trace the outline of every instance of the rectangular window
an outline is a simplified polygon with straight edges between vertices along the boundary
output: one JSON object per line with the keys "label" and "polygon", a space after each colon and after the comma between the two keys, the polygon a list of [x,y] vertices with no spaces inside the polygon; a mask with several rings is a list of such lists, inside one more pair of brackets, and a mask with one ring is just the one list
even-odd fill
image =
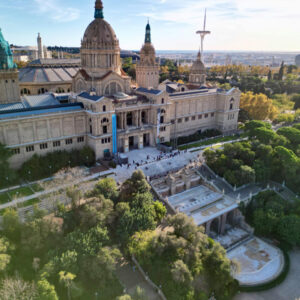
{"label": "rectangular window", "polygon": [[189,120],[189,118],[187,116],[185,119],[185,122],[188,122]]}
{"label": "rectangular window", "polygon": [[208,118],[208,114],[205,114],[205,118]]}
{"label": "rectangular window", "polygon": [[196,117],[194,115],[192,118],[192,121],[195,121]]}
{"label": "rectangular window", "polygon": [[90,125],[90,134],[92,134],[92,125]]}
{"label": "rectangular window", "polygon": [[20,148],[16,148],[12,149],[13,156],[14,155],[20,154]]}
{"label": "rectangular window", "polygon": [[67,146],[68,145],[73,143],[73,140],[71,139],[67,139],[65,141]]}
{"label": "rectangular window", "polygon": [[181,117],[179,120],[178,118],[178,123],[181,123],[182,121]]}
{"label": "rectangular window", "polygon": [[160,123],[163,124],[164,122],[164,116],[161,116],[160,119]]}
{"label": "rectangular window", "polygon": [[103,126],[103,134],[106,134],[107,132],[107,126]]}
{"label": "rectangular window", "polygon": [[61,143],[60,141],[57,141],[53,142],[53,147],[60,147]]}
{"label": "rectangular window", "polygon": [[80,143],[84,142],[84,137],[78,137],[77,140],[78,143]]}
{"label": "rectangular window", "polygon": [[233,108],[233,103],[231,103],[230,106],[230,110],[234,109]]}
{"label": "rectangular window", "polygon": [[202,119],[202,115],[198,115],[198,119]]}
{"label": "rectangular window", "polygon": [[162,136],[160,139],[160,142],[164,142],[165,140],[164,136],[163,138]]}
{"label": "rectangular window", "polygon": [[161,127],[160,130],[161,132],[165,132],[166,131],[166,127],[164,126],[165,127]]}
{"label": "rectangular window", "polygon": [[26,148],[26,152],[33,152],[34,150],[34,146],[27,146]]}
{"label": "rectangular window", "polygon": [[175,120],[171,120],[171,124],[175,124]]}
{"label": "rectangular window", "polygon": [[48,144],[46,143],[42,143],[44,144],[40,144],[40,149],[43,150],[48,148]]}
{"label": "rectangular window", "polygon": [[211,117],[214,117],[214,113],[211,113]]}

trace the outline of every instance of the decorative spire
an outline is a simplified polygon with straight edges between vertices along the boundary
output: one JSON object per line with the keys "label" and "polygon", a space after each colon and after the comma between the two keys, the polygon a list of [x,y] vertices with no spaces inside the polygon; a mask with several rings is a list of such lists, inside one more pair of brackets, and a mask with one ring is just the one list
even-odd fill
{"label": "decorative spire", "polygon": [[101,0],[96,0],[95,5],[95,16],[96,20],[97,18],[104,19],[103,12],[103,4]]}
{"label": "decorative spire", "polygon": [[149,18],[148,21],[148,22],[146,26],[145,42],[146,43],[151,43],[151,30],[149,22]]}

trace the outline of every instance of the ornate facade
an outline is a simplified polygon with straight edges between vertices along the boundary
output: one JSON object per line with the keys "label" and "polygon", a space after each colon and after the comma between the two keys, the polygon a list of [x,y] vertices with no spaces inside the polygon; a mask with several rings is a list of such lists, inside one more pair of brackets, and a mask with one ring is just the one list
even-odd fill
{"label": "ornate facade", "polygon": [[[108,22],[104,20],[102,0],[97,0],[95,6],[95,19],[87,28],[82,39],[81,54],[81,66],[73,73],[71,93],[67,95],[51,93],[35,96],[24,95],[17,101],[12,97],[8,98],[1,96],[0,101],[7,103],[0,106],[0,142],[5,144],[16,153],[11,160],[13,166],[18,167],[35,153],[42,154],[56,150],[80,148],[86,145],[90,146],[95,152],[97,159],[138,148],[141,149],[146,146],[156,146],[161,143],[167,142],[180,136],[188,135],[198,131],[215,128],[224,132],[235,131],[237,127],[240,93],[236,88],[229,91],[205,87],[205,67],[199,55],[192,68],[189,84],[181,84],[166,82],[158,85],[158,75],[159,67],[155,59],[155,50],[151,43],[150,26],[147,24],[145,42],[141,50],[141,60],[137,67],[137,80],[139,87],[135,89],[131,89],[131,79],[122,71],[121,64],[119,42],[114,31]],[[59,70],[55,70],[42,68],[44,76],[50,79],[54,76],[62,77],[63,73]],[[2,86],[0,96],[4,90]],[[35,76],[43,76],[39,73]],[[68,67],[65,71],[70,72]]]}

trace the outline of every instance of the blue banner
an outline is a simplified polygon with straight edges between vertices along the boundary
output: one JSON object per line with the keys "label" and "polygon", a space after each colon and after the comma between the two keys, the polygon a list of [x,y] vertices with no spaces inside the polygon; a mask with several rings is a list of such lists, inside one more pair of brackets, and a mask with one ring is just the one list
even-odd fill
{"label": "blue banner", "polygon": [[113,149],[113,154],[116,154],[117,152],[117,118],[116,114],[113,114],[112,117],[112,133]]}

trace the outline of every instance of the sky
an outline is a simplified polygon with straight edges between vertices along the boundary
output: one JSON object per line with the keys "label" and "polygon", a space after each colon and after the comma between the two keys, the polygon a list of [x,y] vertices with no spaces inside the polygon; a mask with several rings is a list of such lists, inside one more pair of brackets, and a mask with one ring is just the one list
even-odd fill
{"label": "sky", "polygon": [[[300,51],[300,19],[299,15],[300,7],[300,0],[103,0],[105,20],[111,24],[117,35],[122,49],[137,50],[141,48],[144,38],[145,26],[149,16],[152,32],[152,42],[157,50],[199,50],[200,38],[195,32],[203,28],[204,9],[207,8],[207,30],[211,30],[211,35],[206,37],[204,46],[205,50],[268,51]],[[81,39],[88,24],[93,20],[94,10],[94,0],[0,0],[0,27],[6,40],[10,43],[18,45],[36,45],[37,32],[41,33],[44,45],[74,46],[79,47]]]}

